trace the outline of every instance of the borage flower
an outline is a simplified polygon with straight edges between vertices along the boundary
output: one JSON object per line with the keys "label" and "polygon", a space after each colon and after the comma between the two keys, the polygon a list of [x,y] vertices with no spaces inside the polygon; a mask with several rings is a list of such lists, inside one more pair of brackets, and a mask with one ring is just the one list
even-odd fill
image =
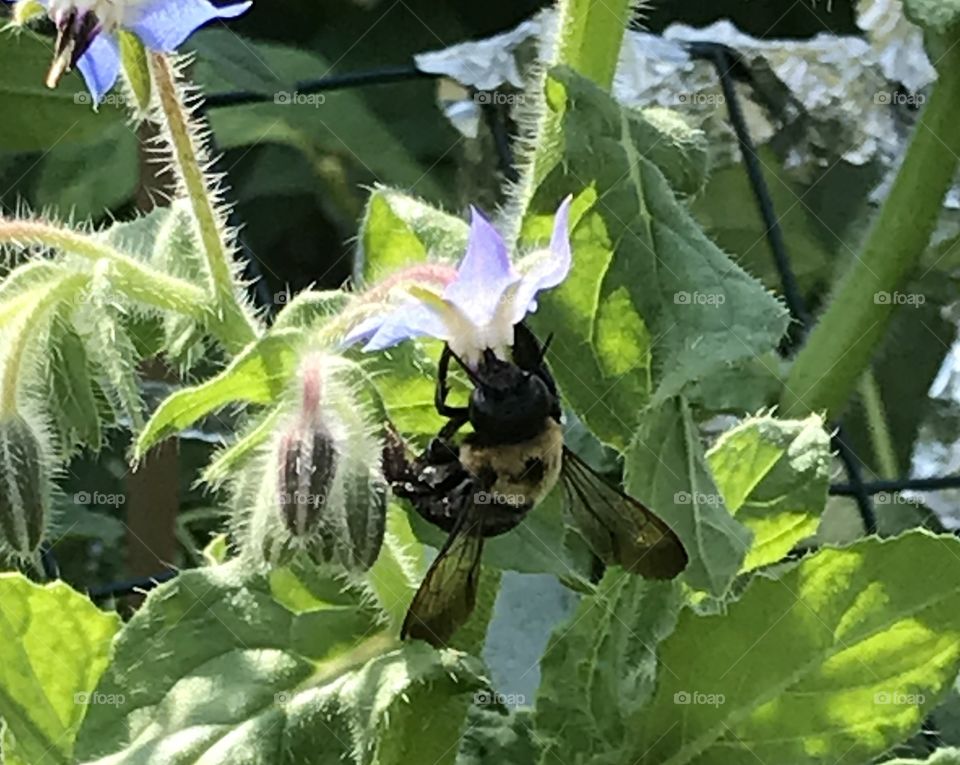
{"label": "borage flower", "polygon": [[166,53],[172,52],[197,28],[216,18],[233,18],[247,10],[252,3],[244,2],[216,8],[206,0],[15,0],[18,6],[41,6],[54,22],[58,31],[53,61],[45,82],[50,88],[55,87],[63,75],[76,67],[81,73],[95,103],[99,103],[105,93],[111,89],[118,78],[121,64],[117,31],[124,29],[136,35],[149,50]]}
{"label": "borage flower", "polygon": [[430,337],[446,341],[453,352],[469,365],[477,364],[486,348],[505,359],[514,341],[514,328],[527,314],[536,310],[536,296],[542,290],[557,286],[566,278],[572,265],[568,231],[569,210],[572,198],[568,196],[558,208],[549,247],[529,254],[513,266],[503,238],[483,215],[473,208],[466,252],[459,266],[442,288],[424,283],[406,286],[401,300],[361,322],[344,337],[344,346],[366,340],[365,351],[382,350],[414,337]]}

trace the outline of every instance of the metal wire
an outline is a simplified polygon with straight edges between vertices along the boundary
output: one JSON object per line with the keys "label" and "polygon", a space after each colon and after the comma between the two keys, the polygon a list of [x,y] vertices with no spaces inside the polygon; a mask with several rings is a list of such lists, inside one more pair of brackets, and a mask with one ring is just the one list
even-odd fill
{"label": "metal wire", "polygon": [[[736,134],[752,190],[762,219],[766,228],[765,232],[780,279],[785,300],[791,315],[800,323],[801,335],[797,340],[798,344],[811,327],[812,320],[791,264],[784,237],[756,150],[748,129],[734,84],[734,75],[751,83],[749,68],[737,52],[725,45],[700,42],[687,47],[692,56],[706,60],[713,64],[723,91],[731,124]],[[843,425],[838,421],[834,424],[835,432],[832,442],[848,475],[851,496],[856,500],[865,533],[869,535],[877,533],[877,520],[870,494],[865,490],[861,463],[847,442]]]}
{"label": "metal wire", "polygon": [[[352,88],[389,84],[414,80],[428,80],[437,78],[441,75],[420,71],[414,64],[405,65],[352,72],[294,83],[289,94],[312,94]],[[275,102],[280,92],[232,91],[212,94],[204,98],[201,108],[206,110],[260,103]]]}

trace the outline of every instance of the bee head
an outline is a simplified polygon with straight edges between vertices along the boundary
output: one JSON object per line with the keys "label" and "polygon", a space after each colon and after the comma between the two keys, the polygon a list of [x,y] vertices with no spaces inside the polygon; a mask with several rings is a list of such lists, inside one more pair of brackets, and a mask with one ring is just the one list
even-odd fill
{"label": "bee head", "polygon": [[471,394],[469,404],[469,414],[471,425],[479,435],[492,437],[503,443],[518,442],[531,438],[542,430],[544,422],[556,408],[555,395],[540,376],[496,357],[492,351],[487,350],[474,373],[475,387]]}

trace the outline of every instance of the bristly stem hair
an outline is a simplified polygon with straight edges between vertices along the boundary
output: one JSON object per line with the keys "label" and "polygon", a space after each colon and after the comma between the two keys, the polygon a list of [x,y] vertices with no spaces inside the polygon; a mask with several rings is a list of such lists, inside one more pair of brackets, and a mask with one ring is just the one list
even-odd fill
{"label": "bristly stem hair", "polygon": [[178,80],[177,68],[167,55],[155,53],[150,56],[150,66],[160,111],[158,122],[171,151],[174,171],[179,180],[182,192],[188,199],[197,223],[200,240],[212,282],[211,286],[216,302],[216,320],[220,325],[218,334],[229,352],[236,353],[257,337],[260,327],[246,304],[240,299],[232,261],[233,235],[227,230],[223,206],[220,201],[215,178],[207,177],[206,169],[210,162],[203,145],[203,137],[193,119],[191,108],[186,104],[186,90]]}

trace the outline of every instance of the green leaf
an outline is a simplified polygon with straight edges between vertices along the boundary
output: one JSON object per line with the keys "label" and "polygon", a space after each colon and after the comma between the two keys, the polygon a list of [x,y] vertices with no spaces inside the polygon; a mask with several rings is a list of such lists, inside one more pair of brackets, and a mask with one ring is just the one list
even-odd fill
{"label": "green leaf", "polygon": [[957,27],[960,23],[960,0],[904,0],[904,10],[908,18],[914,23],[928,31],[943,34],[955,33]]}
{"label": "green leaf", "polygon": [[150,107],[152,82],[145,48],[141,40],[133,33],[121,29],[116,32],[119,40],[120,55],[125,78],[133,93],[139,112],[146,112]]}
{"label": "green leaf", "polygon": [[685,207],[678,201],[664,172],[681,177],[676,152],[650,153],[663,134],[640,115],[622,107],[595,86],[566,69],[556,69],[548,84],[548,107],[563,118],[563,161],[557,164],[539,186],[523,223],[522,242],[531,245],[548,239],[554,211],[563,195],[577,193],[571,216],[574,267],[565,283],[543,295],[532,321],[541,334],[555,333],[550,360],[568,403],[600,439],[623,449],[634,431],[636,414],[649,402],[659,405],[688,386],[740,361],[775,348],[789,321],[784,307],[704,236]]}
{"label": "green leaf", "polygon": [[[165,272],[198,285],[212,285],[209,269],[198,238],[196,222],[185,199],[170,206],[169,215],[159,221],[154,233],[151,261]],[[206,330],[202,323],[188,316],[169,314],[164,317],[164,351],[168,358],[182,369],[188,370],[207,355],[205,342]]]}
{"label": "green leaf", "polygon": [[241,567],[229,564],[185,572],[153,592],[117,638],[111,665],[97,692],[126,694],[122,705],[92,707],[78,736],[77,755],[79,762],[110,756],[131,764],[171,765],[201,760],[282,765],[286,763],[387,763],[416,762],[413,758],[399,758],[380,744],[402,734],[393,723],[407,705],[441,707],[484,684],[477,661],[455,651],[438,652],[422,642],[400,645],[394,636],[376,631],[378,616],[363,604],[367,598],[332,578],[306,570],[278,569],[268,575],[243,573]]}
{"label": "green leaf", "polygon": [[804,420],[778,420],[769,416],[751,418],[724,434],[707,454],[708,464],[728,510],[754,534],[753,544],[742,567],[745,572],[780,560],[801,540],[815,533],[826,502],[831,468],[830,440],[819,417],[813,415]]}
{"label": "green leaf", "polygon": [[15,321],[23,314],[33,308],[39,300],[68,277],[71,272],[59,264],[46,261],[31,261],[21,265],[8,274],[0,283],[0,329]]}
{"label": "green leaf", "polygon": [[653,693],[658,673],[655,648],[673,630],[681,604],[680,588],[674,583],[648,581],[617,568],[609,568],[601,581],[595,596],[583,598],[569,622],[558,627],[551,638],[541,661],[542,680],[537,697],[535,739],[545,747],[542,762],[594,762],[593,757],[603,756],[602,762],[633,762],[622,748],[629,739],[633,718]]}
{"label": "green leaf", "polygon": [[358,271],[366,282],[375,282],[402,267],[425,261],[429,255],[432,260],[457,264],[465,250],[469,225],[461,219],[439,210],[418,199],[393,189],[379,187],[370,196],[361,228],[362,249],[358,261]]}
{"label": "green leaf", "polygon": [[218,451],[205,469],[202,475],[203,481],[214,486],[219,485],[256,455],[258,447],[265,443],[272,434],[278,423],[282,409],[275,407],[262,416],[253,420],[233,443]]}
{"label": "green leaf", "polygon": [[[825,221],[821,206],[808,201],[814,209],[793,203],[809,189],[794,174],[786,170],[778,152],[768,144],[755,149],[768,181],[769,191],[785,240],[789,242],[791,267],[803,293],[812,294],[832,278],[845,244],[855,234],[840,227],[841,222],[855,223],[869,218],[870,212],[864,194],[851,179],[839,184],[830,198],[829,222]],[[751,182],[740,161],[711,168],[709,181],[704,191],[691,205],[692,211],[708,236],[727,252],[736,253],[738,264],[773,290],[780,289],[781,279],[768,247],[760,245],[766,238],[766,225],[755,205],[743,204],[743,199],[752,198]]]}
{"label": "green leaf", "polygon": [[127,532],[127,526],[119,519],[111,515],[91,510],[87,506],[71,501],[72,497],[54,494],[54,508],[51,514],[51,527],[49,533],[51,539],[75,538],[94,541],[110,549],[122,549],[123,539]]}
{"label": "green leaf", "polygon": [[229,558],[229,538],[227,533],[219,533],[212,537],[202,550],[202,555],[205,565],[212,566],[218,565],[223,563]]}
{"label": "green leaf", "polygon": [[296,294],[284,307],[276,317],[273,326],[274,330],[286,328],[291,328],[305,329],[323,325],[326,321],[340,313],[350,300],[350,295],[342,290],[318,291],[308,290]]}
{"label": "green leaf", "polygon": [[752,532],[731,516],[708,470],[697,430],[686,402],[678,398],[645,412],[638,430],[625,456],[625,483],[628,493],[638,498],[669,523],[685,545],[690,560],[683,577],[690,586],[717,596],[723,595],[739,571],[750,547]]}
{"label": "green leaf", "polygon": [[691,385],[687,394],[694,407],[702,413],[728,413],[741,417],[751,413],[770,408],[777,403],[783,384],[780,372],[788,363],[772,351],[757,357],[748,359],[719,371]]}
{"label": "green leaf", "polygon": [[376,593],[381,607],[389,616],[394,625],[402,624],[407,609],[426,570],[422,547],[418,544],[406,515],[394,502],[387,507],[386,530],[380,555],[367,576],[371,589]]}
{"label": "green leaf", "polygon": [[[518,709],[509,713],[503,708],[487,703],[470,707],[466,726],[456,761],[457,765],[487,765],[492,762],[501,765],[532,765],[539,760],[539,743],[532,732],[533,723],[530,710]],[[481,700],[486,702],[489,695],[485,693]]]}
{"label": "green leaf", "polygon": [[85,713],[107,699],[90,695],[107,664],[111,638],[121,625],[117,614],[103,613],[85,597],[61,581],[42,586],[29,581],[19,574],[3,573],[0,577],[0,716],[6,724],[3,740],[3,753],[9,760],[27,763],[73,763],[72,751],[76,732]]}
{"label": "green leaf", "polygon": [[181,207],[177,202],[172,206],[158,207],[146,214],[128,221],[116,222],[99,235],[117,251],[147,261],[157,258],[163,267],[163,258],[158,257],[156,244],[159,233],[165,226],[170,218]]}
{"label": "green leaf", "polygon": [[662,667],[654,700],[636,716],[631,755],[645,762],[677,765],[690,762],[720,765],[752,761],[801,763],[866,762],[908,736],[950,688],[960,666],[960,540],[917,531],[889,540],[866,539],[843,549],[825,549],[781,573],[779,578],[757,577],[738,602],[728,605],[725,615],[699,616],[690,610],[682,613],[674,633],[659,646]]}
{"label": "green leaf", "polygon": [[117,420],[126,419],[131,430],[137,434],[143,427],[143,406],[138,371],[138,366],[141,356],[133,338],[139,335],[130,325],[129,314],[125,307],[117,303],[115,293],[106,269],[98,268],[95,273],[85,316],[90,323],[83,335],[86,348],[92,361],[102,372],[101,386],[105,392]]}
{"label": "green leaf", "polygon": [[[371,357],[355,351],[354,358],[360,359],[368,379],[379,395],[385,415],[402,435],[422,441],[437,434],[445,421],[436,411],[434,399],[437,372],[435,359],[439,357],[439,342],[424,342],[403,344]],[[462,395],[463,388],[454,378],[451,382],[454,395]]]}
{"label": "green leaf", "polygon": [[69,143],[83,144],[99,137],[112,124],[124,122],[123,110],[105,105],[97,113],[91,109],[92,99],[78,73],[64,76],[56,90],[45,88],[44,79],[52,60],[52,41],[24,32],[13,36],[5,35],[0,50],[0,69],[4,74],[0,87],[0,111],[4,116],[4,149],[8,151],[42,151]]}
{"label": "green leaf", "polygon": [[295,363],[297,342],[301,338],[298,330],[283,330],[269,334],[250,345],[236,357],[223,372],[197,386],[178,391],[162,402],[146,425],[136,444],[135,458],[140,459],[157,442],[190,426],[205,415],[233,402],[268,404],[275,402],[284,390]]}
{"label": "green leaf", "polygon": [[66,317],[60,316],[52,322],[48,338],[48,349],[44,355],[49,383],[48,409],[56,420],[60,446],[68,453],[77,445],[84,445],[96,453],[101,447],[100,408],[96,399],[86,351],[82,340]]}
{"label": "green leaf", "polygon": [[[235,59],[228,61],[222,56],[210,61],[198,60],[194,80],[207,92],[235,89],[238,78],[249,82],[252,73],[259,81],[253,89],[274,95],[273,102],[244,105],[210,111],[209,118],[219,148],[223,150],[269,142],[287,144],[299,150],[316,174],[323,176],[325,156],[333,154],[356,166],[359,172],[417,188],[430,198],[442,199],[445,195],[427,171],[398,140],[391,129],[357,92],[346,90],[310,95],[297,103],[297,81],[308,80],[332,68],[332,64],[312,52],[273,43],[258,43],[243,38],[248,58],[258,58],[269,71],[238,73]],[[216,37],[235,36],[234,31],[208,30],[193,37],[190,44],[208,44]],[[222,50],[230,45],[217,40],[213,44]]]}
{"label": "green leaf", "polygon": [[189,44],[198,54],[198,66],[201,76],[205,80],[210,92],[225,90],[243,90],[272,95],[277,89],[280,82],[277,74],[264,59],[252,54],[249,41],[232,32],[214,29],[208,29],[191,36]]}
{"label": "green leaf", "polygon": [[39,206],[56,209],[62,217],[83,220],[100,218],[111,209],[118,208],[133,197],[139,180],[138,140],[134,132],[124,123],[106,125],[101,135],[83,144],[66,144],[55,147],[44,159],[37,182],[36,201]]}
{"label": "green leaf", "polygon": [[709,159],[709,147],[705,132],[691,126],[681,113],[660,107],[648,107],[629,112],[632,132],[635,143],[664,176],[674,193],[683,197],[693,197],[701,192],[706,182]]}

